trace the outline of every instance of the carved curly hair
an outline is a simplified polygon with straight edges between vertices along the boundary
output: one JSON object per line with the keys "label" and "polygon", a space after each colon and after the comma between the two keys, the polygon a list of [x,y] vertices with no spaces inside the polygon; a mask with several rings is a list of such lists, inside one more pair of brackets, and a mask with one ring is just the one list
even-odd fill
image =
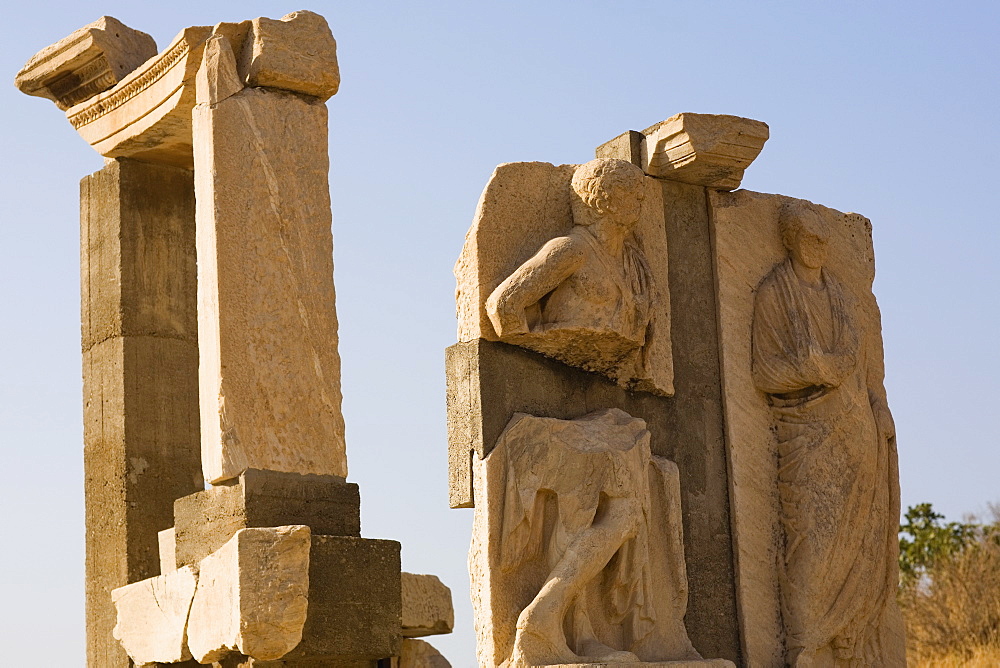
{"label": "carved curly hair", "polygon": [[614,201],[620,197],[641,196],[644,175],[642,170],[630,162],[618,159],[596,159],[576,167],[571,183],[572,189],[587,207],[602,215],[615,212]]}

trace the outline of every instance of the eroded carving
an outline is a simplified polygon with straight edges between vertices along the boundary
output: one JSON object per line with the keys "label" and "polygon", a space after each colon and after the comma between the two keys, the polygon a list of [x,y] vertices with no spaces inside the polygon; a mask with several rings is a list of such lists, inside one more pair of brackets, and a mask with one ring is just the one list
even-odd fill
{"label": "eroded carving", "polygon": [[645,176],[639,168],[623,160],[597,159],[575,168],[569,193],[573,226],[564,234],[548,240],[539,250],[499,284],[486,299],[485,308],[497,336],[503,341],[529,348],[569,364],[608,375],[624,385],[671,394],[673,385],[664,377],[654,380],[646,348],[655,328],[669,326],[655,317],[666,286],[657,283],[641,241],[636,233],[646,191]]}
{"label": "eroded carving", "polygon": [[23,93],[52,99],[62,111],[83,102],[112,87],[156,53],[156,46],[152,36],[128,27],[113,17],[105,16],[75,31],[70,35],[33,56],[17,74],[15,84]]}
{"label": "eroded carving", "polygon": [[752,372],[755,386],[767,395],[778,441],[778,485],[785,538],[779,573],[788,665],[797,666],[895,665],[893,643],[899,635],[895,593],[897,582],[897,525],[899,501],[894,424],[886,402],[879,351],[874,336],[858,325],[856,299],[826,265],[830,229],[822,214],[804,201],[788,201],[782,206],[779,225],[788,256],[763,280],[755,297],[752,340]]}
{"label": "eroded carving", "polygon": [[480,665],[513,668],[577,663],[659,661],[701,658],[690,643],[683,622],[687,601],[677,468],[670,460],[651,455],[645,422],[618,409],[609,408],[571,421],[515,414],[491,455],[477,464],[477,507],[470,567],[472,573]]}

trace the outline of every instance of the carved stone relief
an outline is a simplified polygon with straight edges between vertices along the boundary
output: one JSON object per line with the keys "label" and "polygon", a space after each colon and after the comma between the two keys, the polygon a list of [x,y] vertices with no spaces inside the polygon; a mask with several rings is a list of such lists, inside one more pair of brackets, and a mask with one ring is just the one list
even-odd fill
{"label": "carved stone relief", "polygon": [[784,196],[739,191],[709,194],[717,259],[723,383],[731,464],[734,529],[741,576],[739,587],[747,661],[760,666],[905,666],[902,626],[894,595],[897,579],[898,478],[894,432],[885,399],[880,316],[871,287],[875,272],[869,220]]}
{"label": "carved stone relief", "polygon": [[826,264],[830,232],[822,214],[807,203],[789,200],[779,210],[779,230],[789,257],[775,266],[758,288],[754,306],[752,341],[753,376],[756,387],[768,396],[778,447],[778,486],[784,542],[779,571],[787,660],[792,666],[841,665],[890,665],[892,625],[897,583],[897,531],[899,504],[895,465],[895,429],[886,401],[880,364],[870,364],[872,342],[859,327],[853,295]]}
{"label": "carved stone relief", "polygon": [[635,166],[623,160],[600,159],[578,166],[554,166],[543,163],[512,163],[498,167],[482,196],[476,219],[457,265],[460,340],[467,341],[480,337],[520,345],[575,366],[607,375],[623,386],[670,396],[673,392],[665,238],[659,188]]}
{"label": "carved stone relief", "polygon": [[687,636],[683,620],[687,604],[687,581],[684,563],[678,470],[671,460],[651,455],[645,422],[618,409],[608,409],[572,421],[516,414],[488,458],[476,462],[477,505],[470,558],[480,666],[520,667],[598,662],[628,662],[700,659]]}

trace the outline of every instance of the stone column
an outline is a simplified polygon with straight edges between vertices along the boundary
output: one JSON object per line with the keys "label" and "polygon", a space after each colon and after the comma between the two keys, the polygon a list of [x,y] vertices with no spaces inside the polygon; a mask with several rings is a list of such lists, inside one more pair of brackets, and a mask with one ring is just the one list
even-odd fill
{"label": "stone column", "polygon": [[110,590],[159,574],[157,532],[172,526],[174,500],[203,489],[199,449],[193,173],[189,170],[120,159],[81,181],[81,262],[86,518],[86,572],[87,664],[92,668],[130,667],[130,660],[112,634],[116,616]]}
{"label": "stone column", "polygon": [[[197,200],[202,457],[206,480],[213,483],[232,479],[248,468],[347,477],[333,274],[331,216],[328,182],[327,109],[322,97],[263,87],[244,87],[229,40],[218,35],[209,40],[197,84],[197,103],[192,116]],[[255,40],[266,43],[267,31],[260,27]]]}

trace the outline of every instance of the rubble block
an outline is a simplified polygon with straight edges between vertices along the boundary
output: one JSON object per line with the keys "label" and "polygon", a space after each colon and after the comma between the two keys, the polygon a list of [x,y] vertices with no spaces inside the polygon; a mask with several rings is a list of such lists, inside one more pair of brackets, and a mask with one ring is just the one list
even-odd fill
{"label": "rubble block", "polygon": [[353,666],[353,662],[374,661],[399,655],[400,646],[401,608],[400,544],[396,541],[340,536],[326,536],[313,534],[309,573],[309,600],[307,617],[301,643],[283,658],[286,666],[309,665],[306,661],[314,661],[316,666]]}
{"label": "rubble block", "polygon": [[139,665],[157,662],[174,663],[191,659],[186,640],[186,630],[188,615],[196,589],[197,575],[190,566],[165,574],[144,580],[113,590],[111,598],[117,610],[117,622],[113,632],[115,638],[120,641],[130,657]]}
{"label": "rubble block", "polygon": [[340,76],[336,52],[336,42],[326,21],[322,16],[308,11],[296,11],[277,20],[261,17],[252,21],[252,38],[243,49],[240,65],[248,86],[277,88],[305,94],[326,100],[337,92],[340,82]]}
{"label": "rubble block", "polygon": [[216,485],[209,489],[178,499],[174,504],[176,565],[194,564],[221,547],[240,529],[255,527],[271,527],[298,524],[309,526],[314,534],[338,536],[360,536],[360,498],[358,486],[335,476],[290,473],[248,469],[230,484]]}
{"label": "rubble block", "polygon": [[199,663],[211,663],[235,651],[266,660],[280,659],[300,642],[305,624],[310,588],[309,574],[311,544],[309,527],[299,526],[241,529],[221,548],[200,562],[197,585],[188,620],[188,644],[192,655]]}
{"label": "rubble block", "polygon": [[402,635],[408,639],[430,635],[451,633],[454,627],[454,612],[450,589],[434,575],[413,574],[404,572],[401,576],[402,594]]}

